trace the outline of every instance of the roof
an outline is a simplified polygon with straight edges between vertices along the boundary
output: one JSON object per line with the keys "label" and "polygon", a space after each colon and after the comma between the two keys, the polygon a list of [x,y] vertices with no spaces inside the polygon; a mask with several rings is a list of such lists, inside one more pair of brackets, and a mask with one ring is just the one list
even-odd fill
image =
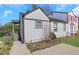
{"label": "roof", "polygon": [[64,18],[66,19],[59,18],[55,18],[53,14],[54,13],[63,13],[67,15],[69,13],[65,12],[53,12],[48,15],[48,16],[51,21],[56,21],[63,22],[67,22],[67,17]]}
{"label": "roof", "polygon": [[75,17],[79,17],[79,16],[75,15],[75,14],[72,10],[72,12]]}
{"label": "roof", "polygon": [[49,17],[50,21],[62,22],[66,23],[68,22],[63,20],[52,18]]}
{"label": "roof", "polygon": [[[41,8],[37,8],[33,10],[32,11],[23,13],[22,16],[23,17],[28,14],[38,9],[40,9],[49,19],[50,21],[54,21],[63,22],[67,22],[67,20],[65,21],[66,20],[56,19],[52,17],[49,17],[49,15],[47,15],[44,11],[43,12]],[[68,13],[66,12],[55,12],[54,10],[54,13]]]}
{"label": "roof", "polygon": [[54,12],[52,13],[67,13],[69,12],[64,12],[53,11],[50,13]]}
{"label": "roof", "polygon": [[12,23],[17,24],[21,23],[20,22],[19,20],[12,20]]}

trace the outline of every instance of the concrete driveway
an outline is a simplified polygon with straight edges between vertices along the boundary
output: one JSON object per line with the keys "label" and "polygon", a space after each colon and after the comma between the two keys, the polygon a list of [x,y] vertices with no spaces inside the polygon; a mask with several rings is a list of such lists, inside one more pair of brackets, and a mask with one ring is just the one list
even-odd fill
{"label": "concrete driveway", "polygon": [[71,46],[63,43],[52,47],[41,50],[31,53],[34,55],[79,55],[79,48],[77,47]]}

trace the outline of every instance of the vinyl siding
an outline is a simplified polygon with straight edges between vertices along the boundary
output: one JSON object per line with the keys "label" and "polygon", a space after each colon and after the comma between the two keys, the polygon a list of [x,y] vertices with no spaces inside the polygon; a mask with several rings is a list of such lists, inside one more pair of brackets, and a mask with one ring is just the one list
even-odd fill
{"label": "vinyl siding", "polygon": [[[47,22],[43,22],[43,28],[41,29],[35,29],[35,21],[29,20],[24,20],[25,28],[24,26],[25,32],[24,30],[25,34],[24,32],[25,37],[24,35],[25,39],[26,44],[27,43],[31,41],[33,42],[37,42],[43,40],[44,40],[46,34],[47,37],[49,34],[49,23]],[[45,31],[46,31],[46,32],[45,33]]]}
{"label": "vinyl siding", "polygon": [[54,29],[54,22],[51,22],[51,31],[54,32],[57,38],[65,36],[67,36],[67,24],[65,22],[66,26],[66,31],[64,31],[64,23],[57,22],[57,31],[52,30]]}

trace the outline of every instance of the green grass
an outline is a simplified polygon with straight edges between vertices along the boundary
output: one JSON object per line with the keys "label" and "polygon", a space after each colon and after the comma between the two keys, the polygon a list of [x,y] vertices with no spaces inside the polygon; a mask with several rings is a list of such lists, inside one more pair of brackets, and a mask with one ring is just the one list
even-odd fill
{"label": "green grass", "polygon": [[0,37],[0,41],[3,41],[1,40],[5,37]]}
{"label": "green grass", "polygon": [[13,41],[11,36],[2,36],[4,37],[0,37],[0,41],[2,41],[2,43],[0,43],[0,54],[2,55],[9,54],[9,52],[13,44]]}
{"label": "green grass", "polygon": [[79,47],[79,35],[75,35],[77,36],[71,37],[69,38],[64,41],[64,43],[74,46]]}

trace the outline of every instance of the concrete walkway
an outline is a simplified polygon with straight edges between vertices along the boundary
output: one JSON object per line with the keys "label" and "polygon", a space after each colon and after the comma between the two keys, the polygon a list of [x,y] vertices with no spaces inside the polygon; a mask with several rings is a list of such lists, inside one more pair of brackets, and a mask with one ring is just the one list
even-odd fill
{"label": "concrete walkway", "polygon": [[55,45],[57,46],[52,46],[52,47],[41,50],[31,53],[34,55],[79,55],[79,48],[77,47],[72,46],[62,43],[64,44]]}
{"label": "concrete walkway", "polygon": [[30,52],[27,48],[25,44],[23,44],[19,41],[14,41],[12,49],[10,51],[10,55],[26,55],[30,54]]}

